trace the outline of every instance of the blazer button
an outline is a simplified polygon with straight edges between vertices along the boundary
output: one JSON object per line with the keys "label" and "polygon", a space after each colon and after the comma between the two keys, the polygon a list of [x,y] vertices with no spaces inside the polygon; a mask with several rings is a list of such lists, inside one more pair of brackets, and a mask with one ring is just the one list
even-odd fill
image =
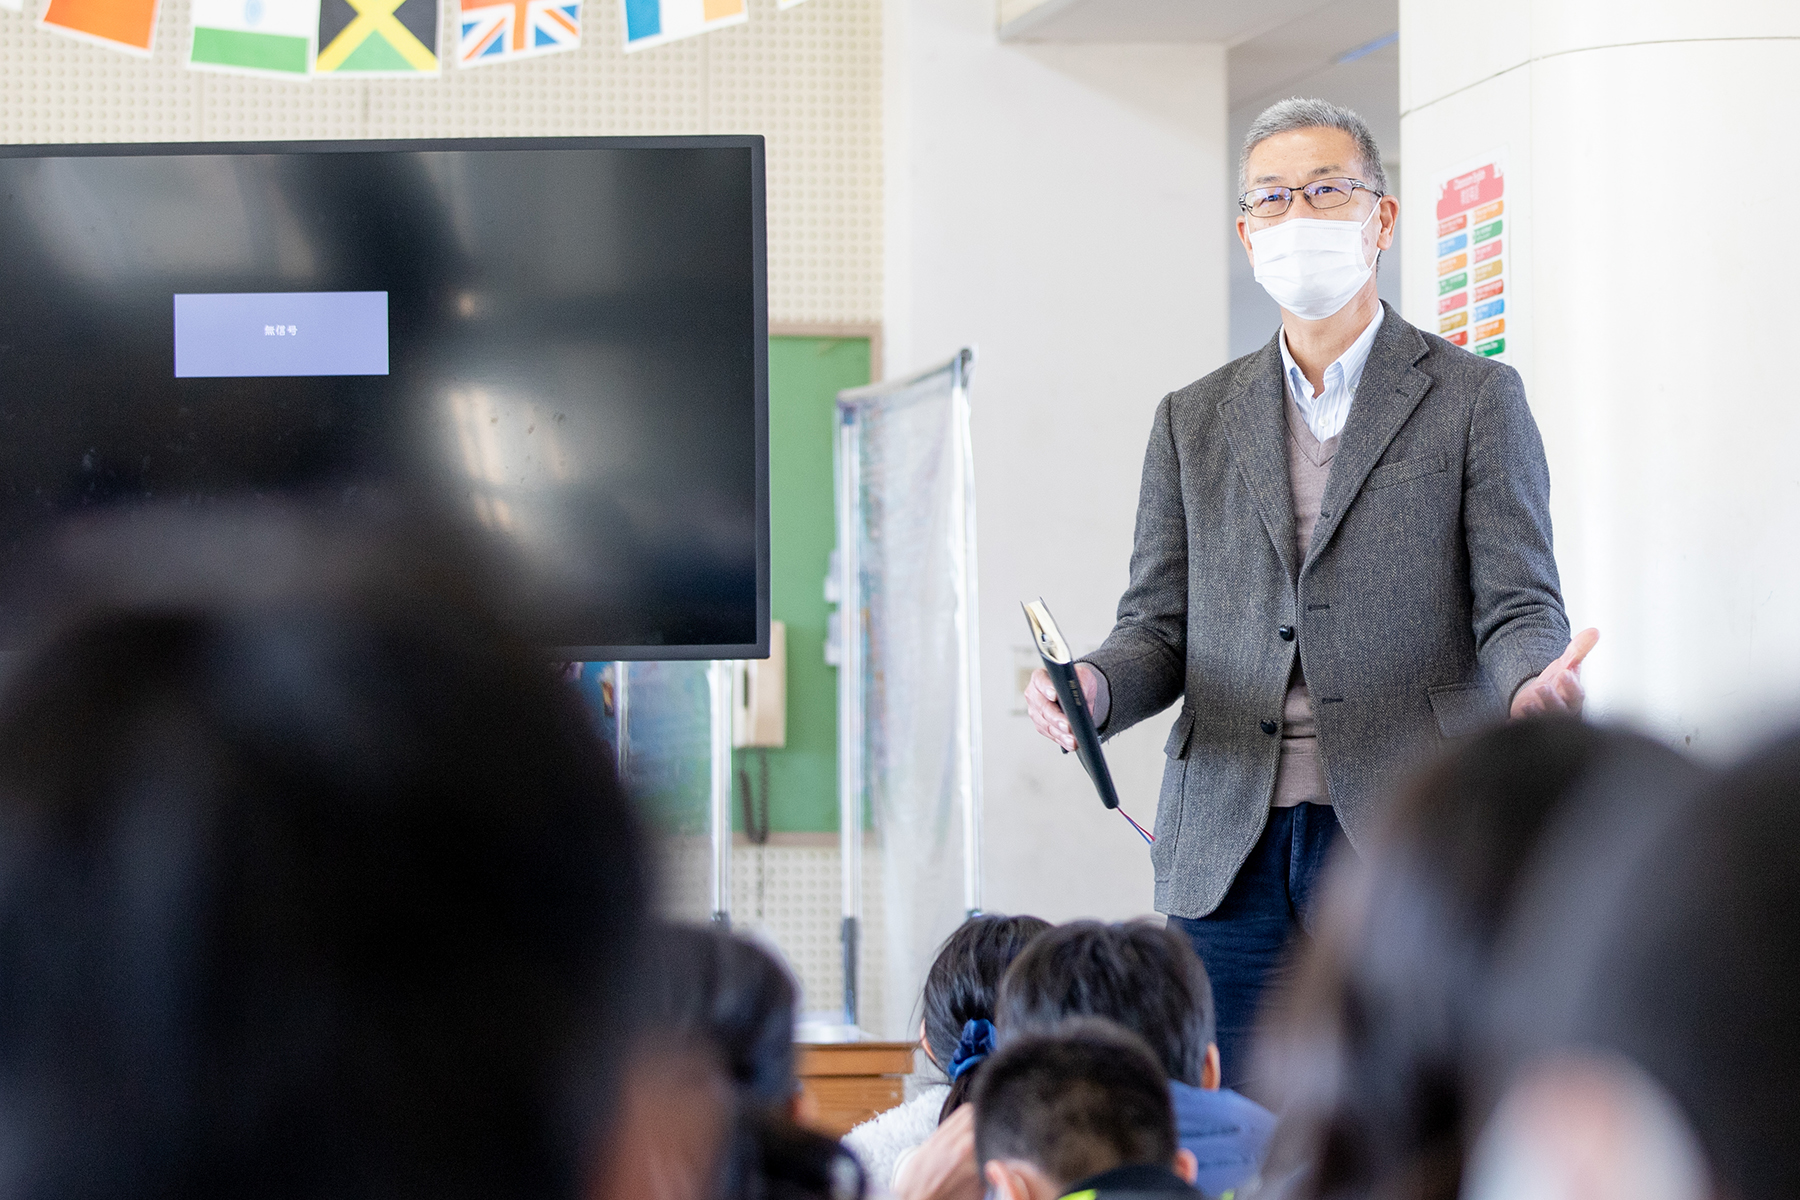
{"label": "blazer button", "polygon": [[1284,641],[1290,642],[1294,640],[1296,632],[1293,626],[1289,625],[1281,625],[1277,631],[1279,637]]}
{"label": "blazer button", "polygon": [[1278,732],[1279,726],[1275,720],[1265,719],[1260,722],[1260,729],[1266,734],[1272,736]]}

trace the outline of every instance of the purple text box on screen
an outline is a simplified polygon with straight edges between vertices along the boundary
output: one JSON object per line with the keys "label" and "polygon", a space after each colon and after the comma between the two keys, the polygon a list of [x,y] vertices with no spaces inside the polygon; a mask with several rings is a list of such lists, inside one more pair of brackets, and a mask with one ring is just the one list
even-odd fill
{"label": "purple text box on screen", "polygon": [[271,293],[178,294],[174,295],[175,377],[242,377],[388,375],[387,292],[279,292]]}

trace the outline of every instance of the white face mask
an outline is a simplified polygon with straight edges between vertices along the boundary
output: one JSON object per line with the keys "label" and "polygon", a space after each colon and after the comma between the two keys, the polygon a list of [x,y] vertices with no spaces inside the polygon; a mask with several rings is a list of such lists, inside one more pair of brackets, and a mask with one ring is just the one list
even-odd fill
{"label": "white face mask", "polygon": [[1347,221],[1296,217],[1249,234],[1255,258],[1254,277],[1282,308],[1305,320],[1321,320],[1336,314],[1362,289],[1374,268],[1363,250],[1363,231],[1379,210],[1378,204],[1362,224],[1353,226]]}

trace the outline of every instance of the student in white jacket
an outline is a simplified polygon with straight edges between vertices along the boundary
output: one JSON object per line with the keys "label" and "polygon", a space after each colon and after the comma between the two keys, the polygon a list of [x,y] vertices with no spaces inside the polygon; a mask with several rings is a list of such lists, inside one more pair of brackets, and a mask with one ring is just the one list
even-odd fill
{"label": "student in white jacket", "polygon": [[984,915],[969,919],[946,940],[928,973],[923,990],[920,1046],[945,1080],[925,1084],[909,1101],[853,1128],[842,1141],[863,1164],[873,1187],[892,1191],[907,1160],[928,1139],[942,1121],[966,1101],[977,1067],[993,1049],[992,1017],[999,983],[1007,968],[1028,943],[1051,926],[1037,917]]}

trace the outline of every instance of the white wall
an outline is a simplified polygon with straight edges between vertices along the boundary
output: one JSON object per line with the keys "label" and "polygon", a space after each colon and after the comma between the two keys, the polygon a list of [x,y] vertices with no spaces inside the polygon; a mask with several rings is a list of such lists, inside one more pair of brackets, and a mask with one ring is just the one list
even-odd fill
{"label": "white wall", "polygon": [[[1217,45],[1001,45],[996,41],[994,0],[889,0],[885,8],[886,326],[890,377],[943,359],[964,343],[979,348],[972,393],[978,486],[986,805],[984,865],[987,907],[1060,919],[1089,914],[1115,918],[1149,912],[1153,887],[1147,849],[1121,818],[1102,810],[1078,765],[1034,734],[1017,703],[1017,664],[1030,662],[1019,601],[1042,594],[1075,644],[1087,650],[1104,638],[1125,581],[1142,457],[1156,401],[1226,360],[1226,283],[1219,229],[1226,219],[1224,55]],[[1168,718],[1157,718],[1111,743],[1110,757],[1126,808],[1147,825],[1153,816]]]}
{"label": "white wall", "polygon": [[1795,501],[1800,499],[1800,382],[1783,352],[1795,342],[1788,296],[1800,259],[1783,196],[1800,189],[1800,161],[1792,153],[1792,114],[1800,110],[1800,6],[1789,0],[1741,0],[1726,6],[1671,0],[1510,1],[1407,0],[1401,5],[1402,133],[1407,173],[1402,214],[1408,317],[1434,329],[1434,176],[1500,144],[1508,149],[1509,335],[1549,452],[1559,562],[1572,621],[1603,629],[1586,674],[1595,712],[1641,724],[1700,752],[1726,754],[1794,719],[1800,691],[1800,558],[1794,554]]}

